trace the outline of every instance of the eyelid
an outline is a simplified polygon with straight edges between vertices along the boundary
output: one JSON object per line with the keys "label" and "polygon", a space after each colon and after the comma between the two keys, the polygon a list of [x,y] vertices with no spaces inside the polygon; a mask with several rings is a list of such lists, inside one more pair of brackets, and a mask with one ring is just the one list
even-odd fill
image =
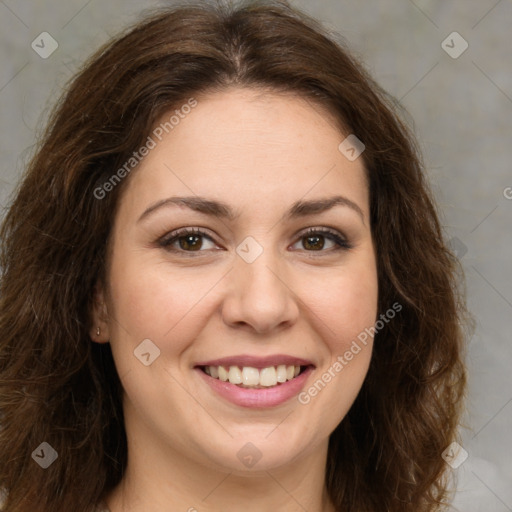
{"label": "eyelid", "polygon": [[[352,244],[346,236],[342,232],[337,229],[325,226],[308,227],[295,235],[295,241],[291,244],[294,245],[303,238],[309,235],[319,234],[329,239],[335,244],[335,248],[324,250],[313,251],[304,249],[301,249],[312,256],[319,255],[319,256],[337,252],[341,250],[348,250],[353,248]],[[180,238],[189,235],[197,235],[208,239],[216,245],[215,237],[209,234],[209,230],[201,227],[182,227],[167,233],[158,239],[156,243],[169,252],[181,254],[192,257],[201,256],[201,253],[207,253],[212,250],[185,251],[181,249],[175,249],[170,246]]]}
{"label": "eyelid", "polygon": [[[307,235],[320,234],[330,239],[335,243],[336,247],[330,250],[310,251],[306,251],[308,254],[315,255],[316,252],[318,255],[336,252],[339,250],[348,250],[354,247],[345,234],[340,230],[326,226],[318,226],[314,227],[311,227],[298,233],[296,236],[299,240]],[[294,242],[294,244],[298,242]]]}
{"label": "eyelid", "polygon": [[[181,237],[189,235],[198,235],[202,237],[207,238],[213,242],[214,244],[218,245],[213,236],[209,234],[208,230],[206,228],[194,227],[183,227],[169,232],[165,234],[157,240],[157,244],[166,249],[172,252],[171,243],[173,243]],[[188,253],[193,255],[195,251],[176,250],[173,252]],[[196,251],[196,252],[201,253],[206,251]]]}

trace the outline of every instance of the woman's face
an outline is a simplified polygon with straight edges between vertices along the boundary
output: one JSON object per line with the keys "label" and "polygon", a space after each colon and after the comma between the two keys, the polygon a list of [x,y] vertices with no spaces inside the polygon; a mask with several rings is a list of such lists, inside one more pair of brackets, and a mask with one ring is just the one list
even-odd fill
{"label": "woman's face", "polygon": [[[110,317],[104,324],[96,312],[96,325],[102,325],[103,341],[110,340],[117,370],[124,388],[124,409],[127,432],[147,451],[233,472],[275,468],[312,453],[326,453],[328,436],[343,419],[361,388],[371,357],[372,341],[352,343],[367,328],[373,326],[377,316],[377,272],[369,218],[369,194],[361,157],[351,161],[337,148],[345,137],[323,109],[295,96],[234,88],[197,99],[197,105],[179,119],[164,137],[151,136],[155,143],[132,176],[122,196],[113,227],[107,294],[100,290]],[[199,230],[201,234],[183,233],[183,229]],[[173,202],[183,196],[187,201]]]}

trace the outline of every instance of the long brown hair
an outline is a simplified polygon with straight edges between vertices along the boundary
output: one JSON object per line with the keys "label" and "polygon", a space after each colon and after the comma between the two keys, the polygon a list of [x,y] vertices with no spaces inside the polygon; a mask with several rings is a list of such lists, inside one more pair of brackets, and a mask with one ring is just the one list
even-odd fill
{"label": "long brown hair", "polygon": [[[284,2],[251,1],[234,6],[202,2],[171,7],[154,13],[97,51],[73,80],[55,109],[37,151],[18,186],[1,228],[0,339],[0,486],[8,493],[4,510],[11,512],[72,510],[86,512],[120,482],[127,463],[127,447],[121,402],[121,388],[109,344],[91,343],[89,315],[95,280],[107,278],[105,264],[113,219],[128,176],[99,199],[97,192],[146,140],[157,120],[192,97],[234,85],[292,92],[329,109],[347,133],[354,133],[366,145],[362,157],[370,186],[371,229],[377,253],[380,314],[396,302],[403,306],[398,318],[377,332],[369,372],[355,403],[330,438],[326,477],[326,486],[337,509],[349,512],[434,511],[447,499],[447,468],[441,453],[456,437],[466,386],[463,326],[468,325],[460,266],[444,242],[439,219],[414,138],[397,113],[399,105],[381,89],[346,48],[315,21]],[[59,454],[57,460],[45,470],[33,461],[32,453],[45,441]]]}

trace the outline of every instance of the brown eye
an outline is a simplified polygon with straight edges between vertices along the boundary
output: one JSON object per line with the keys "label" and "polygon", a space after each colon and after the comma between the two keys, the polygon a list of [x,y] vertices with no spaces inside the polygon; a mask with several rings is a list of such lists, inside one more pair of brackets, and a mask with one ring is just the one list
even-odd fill
{"label": "brown eye", "polygon": [[303,240],[305,240],[304,244],[303,244],[306,249],[321,250],[324,246],[325,242],[324,237],[323,235],[309,235],[303,238]]}
{"label": "brown eye", "polygon": [[[330,252],[340,250],[347,250],[353,247],[351,245],[340,233],[323,228],[310,228],[307,232],[301,235],[299,242],[302,242],[302,247],[309,252]],[[331,245],[331,246],[324,250],[326,243],[326,238]]]}
{"label": "brown eye", "polygon": [[[214,249],[216,245],[212,238],[205,232],[197,228],[184,228],[173,232],[159,240],[158,244],[170,252],[186,254],[191,256],[195,253],[199,253],[206,252],[210,249]],[[310,228],[307,232],[302,234],[299,240],[296,244],[301,243],[299,250],[305,249],[308,252],[329,253],[341,250],[347,250],[353,247],[340,233],[324,228]],[[211,247],[207,247],[208,243],[210,243]]]}
{"label": "brown eye", "polygon": [[184,250],[193,250],[195,251],[200,249],[202,245],[201,235],[185,235],[177,238],[180,248]]}
{"label": "brown eye", "polygon": [[[204,252],[205,239],[209,240],[215,248],[215,244],[211,238],[204,231],[197,229],[185,228],[171,233],[158,241],[159,245],[167,250],[174,252]],[[206,249],[210,249],[207,246]]]}

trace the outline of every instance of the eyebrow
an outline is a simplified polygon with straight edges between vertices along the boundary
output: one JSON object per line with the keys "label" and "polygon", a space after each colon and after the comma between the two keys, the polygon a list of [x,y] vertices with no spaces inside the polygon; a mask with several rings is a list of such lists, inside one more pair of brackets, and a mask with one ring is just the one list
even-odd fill
{"label": "eyebrow", "polygon": [[[199,213],[232,221],[239,219],[240,213],[235,211],[227,204],[221,201],[213,200],[198,196],[193,196],[179,197],[175,196],[158,201],[147,208],[142,214],[136,222],[140,222],[154,212],[164,207],[175,205],[188,208]],[[314,214],[318,214],[329,210],[336,206],[342,206],[350,208],[360,216],[364,225],[364,215],[362,210],[356,203],[341,195],[331,197],[309,200],[308,201],[300,200],[294,203],[282,217],[281,221],[308,216]]]}

